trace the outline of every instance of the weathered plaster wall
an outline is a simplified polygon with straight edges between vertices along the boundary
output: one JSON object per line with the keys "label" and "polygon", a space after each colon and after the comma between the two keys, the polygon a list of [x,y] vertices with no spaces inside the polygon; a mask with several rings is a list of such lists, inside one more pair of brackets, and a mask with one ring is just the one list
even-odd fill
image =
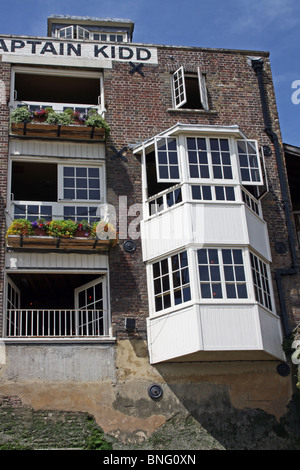
{"label": "weathered plaster wall", "polygon": [[[141,340],[120,340],[115,348],[106,346],[101,353],[99,347],[73,346],[71,356],[65,347],[55,346],[39,346],[27,347],[26,352],[28,359],[24,361],[22,371],[16,364],[21,349],[13,346],[6,346],[6,363],[0,366],[0,396],[13,396],[18,398],[18,403],[37,412],[49,410],[64,413],[87,413],[93,416],[97,424],[112,441],[115,449],[153,448],[153,441],[158,449],[179,448],[183,449],[238,448],[297,448],[297,426],[290,417],[289,405],[293,393],[290,377],[282,377],[276,372],[277,362],[188,363],[149,365],[146,343]],[[150,399],[147,388],[154,383],[160,385],[164,394],[160,400]],[[75,359],[85,354],[85,364]],[[3,418],[0,405],[0,425]]]}

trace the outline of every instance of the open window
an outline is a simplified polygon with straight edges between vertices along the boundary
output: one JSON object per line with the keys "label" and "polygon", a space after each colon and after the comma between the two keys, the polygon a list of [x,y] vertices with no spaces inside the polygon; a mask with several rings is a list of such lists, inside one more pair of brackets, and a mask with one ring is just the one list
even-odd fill
{"label": "open window", "polygon": [[264,184],[263,180],[261,163],[257,145],[257,141],[245,140],[238,140],[237,143],[238,154],[240,171],[241,180],[242,184],[247,185],[254,185],[256,186]]}
{"label": "open window", "polygon": [[173,104],[176,109],[182,108],[191,109],[201,109],[208,110],[208,101],[206,83],[205,75],[198,67],[197,74],[185,72],[183,67],[180,67],[173,75],[172,85],[173,91]]}

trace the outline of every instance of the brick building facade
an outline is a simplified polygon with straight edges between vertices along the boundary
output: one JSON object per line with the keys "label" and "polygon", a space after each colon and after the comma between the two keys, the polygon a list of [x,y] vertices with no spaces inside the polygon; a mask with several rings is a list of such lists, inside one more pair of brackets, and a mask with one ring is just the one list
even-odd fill
{"label": "brick building facade", "polygon": [[[48,38],[0,37],[1,69],[1,297],[2,305],[1,328],[3,352],[0,373],[1,395],[18,396],[24,405],[41,410],[91,412],[102,429],[125,447],[135,445],[146,449],[150,438],[162,428],[167,439],[179,424],[169,425],[176,415],[184,428],[188,416],[194,417],[196,425],[210,435],[216,448],[295,448],[299,429],[292,406],[294,385],[289,357],[281,346],[300,321],[298,260],[299,256],[279,124],[268,52],[228,50],[137,44],[132,42],[133,23],[127,20],[106,20],[52,16],[48,21]],[[32,238],[32,234],[6,234],[14,219],[22,217],[33,223],[42,216],[49,228],[53,219],[112,223],[118,233],[118,243],[102,243],[102,232],[78,241],[59,236]],[[91,107],[109,124],[110,134],[97,137],[94,127],[87,138],[81,126],[57,124],[51,136],[49,122],[13,126],[9,113],[28,105],[32,115],[38,110],[59,106],[86,114]],[[257,442],[252,421],[263,414],[262,425],[267,437]],[[273,430],[286,419],[287,441]],[[198,438],[191,443],[183,439],[183,446],[206,447]]]}

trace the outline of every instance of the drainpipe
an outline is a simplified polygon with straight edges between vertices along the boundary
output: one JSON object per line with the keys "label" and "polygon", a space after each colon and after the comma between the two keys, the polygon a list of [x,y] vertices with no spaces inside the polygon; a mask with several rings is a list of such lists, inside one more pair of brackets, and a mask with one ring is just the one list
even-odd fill
{"label": "drainpipe", "polygon": [[261,102],[266,133],[269,137],[274,146],[276,160],[280,184],[282,199],[282,203],[285,215],[286,223],[288,232],[290,248],[292,260],[292,264],[290,268],[281,268],[276,270],[275,274],[282,316],[282,319],[286,337],[290,335],[291,331],[289,325],[287,310],[284,293],[282,285],[282,276],[298,274],[299,270],[296,248],[293,231],[293,226],[291,220],[289,198],[287,188],[285,175],[282,161],[280,148],[277,134],[273,131],[269,114],[264,85],[263,80],[263,68],[264,64],[261,58],[256,58],[251,60],[252,64],[251,64],[257,76],[260,93]]}

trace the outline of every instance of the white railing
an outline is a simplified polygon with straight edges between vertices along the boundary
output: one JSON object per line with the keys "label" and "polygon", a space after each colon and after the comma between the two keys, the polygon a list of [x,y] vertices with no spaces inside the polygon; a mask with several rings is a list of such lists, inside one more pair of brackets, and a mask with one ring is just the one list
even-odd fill
{"label": "white railing", "polygon": [[148,206],[149,216],[156,215],[161,212],[178,203],[182,202],[182,184],[178,184],[171,187],[155,195],[148,198],[147,200]]}
{"label": "white railing", "polygon": [[261,210],[259,201],[250,193],[244,188],[241,188],[242,198],[243,202],[257,215],[260,217],[261,217]]}
{"label": "white railing", "polygon": [[69,203],[64,201],[58,202],[23,201],[17,201],[13,200],[10,205],[9,210],[10,218],[13,219],[25,218],[31,221],[34,221],[40,218],[44,219],[45,221],[49,221],[53,219],[67,219],[86,220],[90,223],[98,221],[103,215],[100,210],[100,205],[96,202],[93,204],[88,201],[86,202],[79,202]]}
{"label": "white railing", "polygon": [[38,111],[42,109],[50,108],[57,112],[62,112],[66,109],[71,109],[80,113],[81,114],[87,114],[90,109],[97,109],[100,115],[103,111],[99,105],[84,104],[64,103],[45,102],[27,101],[14,101],[13,106],[14,109],[20,107],[25,106],[29,108],[33,112]]}
{"label": "white railing", "polygon": [[44,337],[99,337],[108,335],[108,316],[106,311],[100,310],[61,309],[8,309],[6,312],[6,328],[5,337],[12,337],[25,338]]}

